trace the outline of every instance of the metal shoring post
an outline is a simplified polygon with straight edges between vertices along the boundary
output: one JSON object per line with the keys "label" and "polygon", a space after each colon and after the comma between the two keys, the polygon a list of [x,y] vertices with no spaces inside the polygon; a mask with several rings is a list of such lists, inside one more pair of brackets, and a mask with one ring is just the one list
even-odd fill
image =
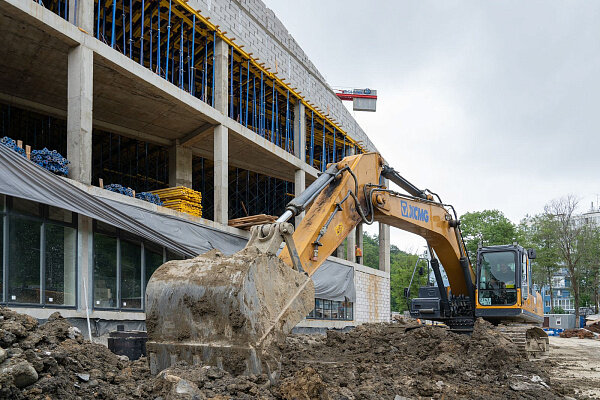
{"label": "metal shoring post", "polygon": [[335,163],[336,161],[336,129],[334,125],[333,130],[333,138],[332,157],[332,162]]}
{"label": "metal shoring post", "polygon": [[183,51],[184,47],[183,44],[183,30],[184,26],[183,23],[183,19],[181,20],[180,33],[180,44],[179,63],[179,67],[178,76],[180,89],[183,89],[184,85],[183,84]]}
{"label": "metal shoring post", "polygon": [[310,152],[309,160],[310,162],[310,166],[313,166],[314,158],[314,111],[311,110],[311,131],[310,148],[309,152]]}
{"label": "metal shoring post", "polygon": [[238,115],[238,122],[243,125],[243,104],[242,100],[243,96],[243,76],[242,74],[243,70],[243,66],[241,58],[240,57],[239,72],[240,72],[239,77],[239,94]]}
{"label": "metal shoring post", "polygon": [[143,67],[144,63],[143,59],[144,57],[143,55],[144,51],[144,46],[143,42],[144,38],[144,34],[145,4],[145,0],[142,0],[142,12],[141,23],[140,44],[140,63]]}
{"label": "metal shoring post", "polygon": [[194,13],[193,18],[193,25],[192,46],[191,67],[191,78],[190,87],[191,93],[194,97],[195,95],[195,70],[196,72],[195,65],[195,21],[196,17]]}
{"label": "metal shoring post", "polygon": [[211,93],[212,102],[211,100],[211,106],[214,107],[215,87],[215,60],[216,40],[216,31],[213,31],[213,43],[212,64],[212,82],[211,89],[212,87]]}
{"label": "metal shoring post", "polygon": [[111,38],[111,48],[115,49],[114,48],[115,42],[115,29],[116,9],[116,0],[113,0],[112,19]]}
{"label": "metal shoring post", "polygon": [[133,58],[132,49],[133,51],[132,45],[133,41],[132,36],[132,0],[130,0],[129,3],[129,56],[131,60]]}
{"label": "metal shoring post", "polygon": [[207,66],[207,49],[208,43],[207,38],[205,38],[204,53],[205,53],[204,58],[203,68],[202,75],[202,89],[201,87],[202,94],[201,96],[203,101],[208,104],[207,100],[208,94],[206,93],[207,91],[207,76],[206,72],[208,67]]}
{"label": "metal shoring post", "polygon": [[256,78],[253,73],[253,96],[252,105],[253,103],[252,110],[252,130],[256,133],[258,133],[256,124],[256,120],[257,116],[256,115]]}
{"label": "metal shoring post", "polygon": [[285,123],[286,121],[285,130],[286,137],[285,144],[285,151],[289,152],[289,89],[287,90],[286,101],[286,110]]}
{"label": "metal shoring post", "polygon": [[100,33],[100,19],[101,5],[101,0],[98,0],[97,7],[97,12],[96,31],[96,38],[99,39]]}
{"label": "metal shoring post", "polygon": [[248,118],[249,98],[249,90],[250,72],[250,68],[249,70],[250,65],[250,61],[248,58],[247,63],[247,73],[246,92],[246,99],[245,118],[245,126],[248,127]]}
{"label": "metal shoring post", "polygon": [[325,164],[326,158],[325,160],[326,150],[326,146],[325,135],[326,131],[325,126],[325,120],[323,117],[323,132],[321,158],[321,171],[324,172],[325,170]]}
{"label": "metal shoring post", "polygon": [[125,0],[122,0],[122,28],[123,46],[122,53],[127,56],[126,37],[126,21],[125,4]]}
{"label": "metal shoring post", "polygon": [[162,76],[160,71],[161,67],[161,56],[160,52],[161,34],[161,30],[160,9],[160,2],[159,0],[157,7],[157,29],[158,33],[156,34],[158,35],[157,40],[157,47],[156,66],[157,69],[156,72],[159,76]]}
{"label": "metal shoring post", "polygon": [[271,122],[271,142],[274,142],[275,138],[274,134],[275,114],[274,109],[275,111],[275,82],[273,79],[272,84],[272,102],[271,111],[272,115]]}
{"label": "metal shoring post", "polygon": [[261,69],[260,91],[260,96],[259,117],[259,121],[260,135],[264,138],[263,121],[263,72]]}
{"label": "metal shoring post", "polygon": [[230,102],[229,111],[229,117],[233,119],[233,65],[234,61],[233,52],[233,46],[231,46],[231,50],[230,73],[230,87],[229,104]]}
{"label": "metal shoring post", "polygon": [[167,37],[166,58],[165,75],[165,79],[169,80],[168,79],[169,67],[169,56],[170,44],[171,22],[171,8],[172,2],[173,1],[169,0],[169,7],[167,24]]}
{"label": "metal shoring post", "polygon": [[345,158],[346,156],[346,137],[344,134],[343,139],[343,157],[341,158]]}

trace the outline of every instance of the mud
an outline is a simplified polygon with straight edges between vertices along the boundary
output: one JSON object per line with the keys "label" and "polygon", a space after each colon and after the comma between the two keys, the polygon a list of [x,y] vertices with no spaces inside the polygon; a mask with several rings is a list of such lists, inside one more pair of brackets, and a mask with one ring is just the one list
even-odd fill
{"label": "mud", "polygon": [[23,399],[201,399],[225,400],[230,399],[305,399],[336,400],[405,398],[410,399],[552,399],[565,397],[588,398],[559,377],[550,374],[551,363],[524,360],[511,343],[484,322],[478,322],[472,337],[454,334],[441,327],[418,327],[412,323],[370,324],[361,326],[347,333],[329,331],[326,336],[291,336],[280,346],[282,367],[280,379],[274,383],[265,375],[234,376],[213,366],[190,366],[182,362],[163,370],[156,376],[151,376],[146,359],[131,362],[113,354],[104,346],[85,341],[79,333],[56,313],[41,327],[34,319],[0,307],[0,398]]}

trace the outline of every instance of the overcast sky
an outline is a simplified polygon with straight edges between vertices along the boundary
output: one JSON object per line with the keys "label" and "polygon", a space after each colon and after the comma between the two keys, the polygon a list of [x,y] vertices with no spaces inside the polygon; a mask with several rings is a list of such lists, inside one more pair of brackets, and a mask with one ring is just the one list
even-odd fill
{"label": "overcast sky", "polygon": [[[549,200],[571,193],[580,197],[580,211],[587,211],[600,193],[599,176],[600,166],[600,1],[423,1],[305,0],[301,1],[265,0],[332,86],[378,89],[377,113],[354,113],[355,117],[389,163],[417,186],[437,192],[445,202],[453,204],[459,213],[487,209],[498,209],[516,223],[527,214],[538,214]],[[392,229],[392,243],[403,249],[421,251],[424,243],[414,236]]]}

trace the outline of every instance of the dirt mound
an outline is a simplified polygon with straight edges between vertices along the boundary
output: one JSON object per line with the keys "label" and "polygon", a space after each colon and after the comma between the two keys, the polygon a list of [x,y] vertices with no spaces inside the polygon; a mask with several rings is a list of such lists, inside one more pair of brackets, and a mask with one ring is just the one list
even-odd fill
{"label": "dirt mound", "polygon": [[77,330],[55,312],[46,324],[40,326],[31,318],[0,307],[0,398],[23,399],[68,399],[87,398],[108,399],[141,398],[169,400],[174,399],[211,399],[216,400],[237,399],[334,400],[410,398],[479,399],[487,398],[528,399],[550,399],[563,397],[565,389],[550,380],[543,363],[530,362],[522,358],[510,342],[484,322],[477,322],[473,336],[458,335],[440,327],[422,327],[405,323],[363,325],[347,333],[329,331],[326,336],[291,336],[281,345],[282,359],[281,379],[272,383],[266,375],[234,376],[218,368],[206,366],[190,366],[182,362],[162,371],[156,376],[150,376],[147,360],[129,361],[113,354],[104,346],[85,341]]}
{"label": "dirt mound", "polygon": [[571,338],[576,337],[580,339],[594,339],[595,337],[593,333],[590,330],[586,329],[568,329],[558,334],[562,338]]}
{"label": "dirt mound", "polygon": [[587,329],[593,332],[598,333],[600,334],[600,322],[596,322],[586,327]]}

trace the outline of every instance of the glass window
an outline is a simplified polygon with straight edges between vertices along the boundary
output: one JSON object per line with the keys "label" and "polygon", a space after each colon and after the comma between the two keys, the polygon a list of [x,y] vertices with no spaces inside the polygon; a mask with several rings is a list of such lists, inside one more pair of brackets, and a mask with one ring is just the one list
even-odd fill
{"label": "glass window", "polygon": [[10,238],[9,251],[8,274],[9,278],[8,285],[8,297],[6,301],[16,303],[40,303],[40,246],[41,230],[42,222],[13,216],[9,219]]}
{"label": "glass window", "polygon": [[510,305],[515,304],[517,299],[516,278],[516,266],[517,262],[516,253],[512,251],[502,251],[498,252],[488,252],[481,255],[480,266],[479,289],[479,302],[482,306],[503,305]]}
{"label": "glass window", "polygon": [[316,314],[315,318],[319,319],[323,319],[324,318],[323,309],[323,300],[319,299],[316,299],[316,303],[315,310]]}
{"label": "glass window", "polygon": [[184,258],[184,256],[180,254],[167,249],[166,255],[167,257],[167,261],[174,260],[183,260]]}
{"label": "glass window", "polygon": [[98,308],[112,308],[116,307],[117,271],[117,238],[95,232],[94,237],[94,291],[93,295],[94,301],[94,306]]}
{"label": "glass window", "polygon": [[332,309],[331,301],[329,300],[323,300],[323,315],[324,319],[331,319],[332,317],[332,312],[331,307]]}
{"label": "glass window", "polygon": [[316,298],[315,301],[315,307],[307,317],[307,318],[312,319],[339,320],[353,320],[353,303],[348,301],[333,301]]}
{"label": "glass window", "polygon": [[146,286],[150,278],[156,269],[163,264],[163,253],[162,248],[149,244],[144,243],[145,265],[145,278],[144,287]]}
{"label": "glass window", "polygon": [[142,309],[142,290],[141,285],[142,279],[141,270],[141,243],[121,238],[120,246],[121,266],[121,302],[120,307],[125,308]]}
{"label": "glass window", "polygon": [[[0,214],[0,265],[4,265],[4,216]],[[0,301],[6,301],[4,297],[4,274],[0,272]],[[5,195],[1,195],[2,201],[4,196]]]}
{"label": "glass window", "polygon": [[44,302],[48,305],[60,305],[75,306],[76,270],[76,240],[77,232],[74,228],[53,224],[45,223],[45,285]]}

